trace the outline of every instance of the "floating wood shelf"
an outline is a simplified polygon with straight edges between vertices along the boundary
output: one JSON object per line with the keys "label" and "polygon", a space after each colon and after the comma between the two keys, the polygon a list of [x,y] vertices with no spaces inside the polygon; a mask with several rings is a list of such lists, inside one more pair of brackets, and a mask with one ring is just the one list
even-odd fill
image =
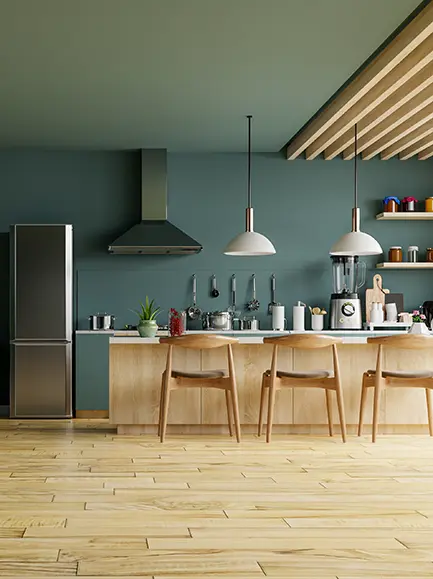
{"label": "floating wood shelf", "polygon": [[418,262],[414,263],[410,262],[385,262],[376,264],[376,268],[385,269],[433,269],[433,262]]}
{"label": "floating wood shelf", "polygon": [[292,138],[287,147],[287,159],[292,160],[302,155],[311,160],[322,154],[327,161],[342,153],[345,160],[352,159],[354,155],[354,125],[358,124],[358,152],[362,153],[362,160],[368,160],[379,154],[383,161],[395,156],[402,160],[417,156],[420,161],[433,156],[433,2],[430,2],[407,24],[379,54],[374,58],[306,125]]}
{"label": "floating wood shelf", "polygon": [[392,221],[407,220],[433,220],[433,212],[384,212],[376,215],[376,220],[388,220]]}

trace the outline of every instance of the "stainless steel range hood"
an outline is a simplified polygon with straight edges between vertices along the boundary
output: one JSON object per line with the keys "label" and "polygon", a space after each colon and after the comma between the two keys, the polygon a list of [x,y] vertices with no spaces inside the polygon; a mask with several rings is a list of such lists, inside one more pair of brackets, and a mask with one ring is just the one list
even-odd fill
{"label": "stainless steel range hood", "polygon": [[115,254],[159,254],[183,255],[197,253],[202,250],[202,246],[196,241],[167,220],[167,151],[163,149],[149,149],[141,151],[141,206],[142,220],[116,239],[108,248],[109,252]]}

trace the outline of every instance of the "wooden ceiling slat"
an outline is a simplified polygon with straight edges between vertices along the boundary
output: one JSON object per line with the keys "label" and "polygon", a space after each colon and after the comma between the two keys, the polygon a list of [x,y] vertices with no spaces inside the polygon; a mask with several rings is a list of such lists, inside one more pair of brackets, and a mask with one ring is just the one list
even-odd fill
{"label": "wooden ceiling slat", "polygon": [[362,152],[362,160],[369,160],[407,135],[409,135],[417,129],[432,120],[433,120],[433,104],[430,104],[418,113],[399,125],[393,130],[385,134],[385,135]]}
{"label": "wooden ceiling slat", "polygon": [[[370,113],[363,118],[358,125],[358,133],[362,135],[358,140],[358,151],[361,152],[380,138],[433,101],[433,62],[425,67],[414,77],[384,101]],[[330,160],[342,152],[344,160],[351,160],[354,156],[354,145],[353,130],[351,129],[325,150],[324,158]]]}
{"label": "wooden ceiling slat", "polygon": [[433,156],[433,146],[432,146],[425,149],[418,154],[418,160],[426,160],[431,157]]}
{"label": "wooden ceiling slat", "polygon": [[295,159],[304,151],[339,118],[358,102],[389,73],[433,33],[433,3],[429,3],[400,33],[342,92],[290,142],[287,148],[287,159]]}
{"label": "wooden ceiling slat", "polygon": [[382,102],[412,78],[427,65],[433,61],[433,37],[429,37],[379,82],[359,101],[348,111],[340,116],[334,123],[334,124],[318,137],[306,150],[306,159],[313,160],[336,140],[368,114],[372,111]]}
{"label": "wooden ceiling slat", "polygon": [[[432,134],[422,139],[415,143],[411,146],[399,153],[399,160],[406,160],[419,153],[425,149],[433,145],[433,134]],[[433,126],[432,128],[432,133],[433,133]]]}
{"label": "wooden ceiling slat", "polygon": [[383,150],[380,154],[382,160],[387,160],[410,147],[419,141],[430,135],[433,131],[433,121],[430,121],[417,129],[413,131],[408,135],[402,138]]}

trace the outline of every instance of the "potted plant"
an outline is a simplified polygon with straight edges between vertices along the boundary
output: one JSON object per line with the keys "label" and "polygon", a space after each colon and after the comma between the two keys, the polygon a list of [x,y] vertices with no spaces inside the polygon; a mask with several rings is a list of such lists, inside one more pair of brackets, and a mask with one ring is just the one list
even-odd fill
{"label": "potted plant", "polygon": [[140,302],[141,310],[132,310],[137,314],[139,318],[139,324],[137,325],[137,329],[141,337],[148,338],[156,337],[155,336],[158,330],[158,326],[156,322],[156,318],[159,314],[161,312],[161,308],[154,306],[154,300],[150,301],[147,295],[144,304]]}
{"label": "potted plant", "polygon": [[416,334],[420,334],[431,335],[425,323],[426,316],[418,310],[414,310],[412,313],[412,325],[410,329],[409,328],[409,333]]}

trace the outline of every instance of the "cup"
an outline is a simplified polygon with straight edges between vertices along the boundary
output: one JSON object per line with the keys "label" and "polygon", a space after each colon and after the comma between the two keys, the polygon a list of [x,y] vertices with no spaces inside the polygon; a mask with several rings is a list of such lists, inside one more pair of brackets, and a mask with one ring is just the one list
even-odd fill
{"label": "cup", "polygon": [[394,303],[389,303],[385,305],[386,315],[386,320],[389,322],[397,322],[398,318],[397,305]]}

